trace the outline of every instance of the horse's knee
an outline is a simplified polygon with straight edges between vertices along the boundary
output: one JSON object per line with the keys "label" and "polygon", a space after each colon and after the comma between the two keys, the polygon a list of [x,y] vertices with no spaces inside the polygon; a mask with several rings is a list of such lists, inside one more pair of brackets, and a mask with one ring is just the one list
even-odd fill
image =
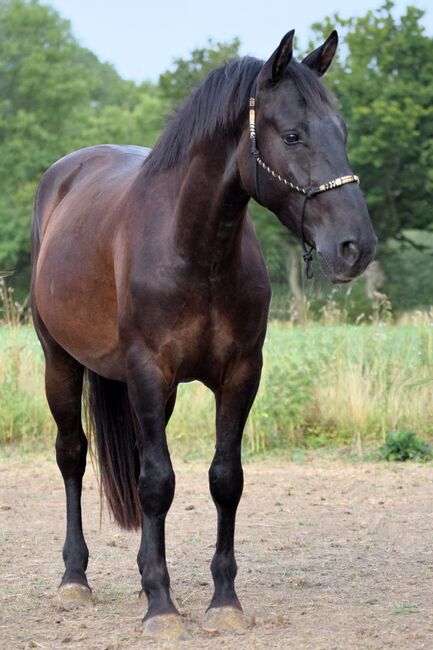
{"label": "horse's knee", "polygon": [[155,516],[164,515],[169,509],[173,500],[175,487],[175,475],[169,460],[166,462],[157,462],[146,461],[142,464],[138,484],[138,489],[140,501],[144,514],[150,516]]}
{"label": "horse's knee", "polygon": [[232,508],[237,506],[241,497],[243,488],[243,471],[240,459],[221,459],[215,457],[209,469],[209,482],[211,494],[216,504],[222,507]]}

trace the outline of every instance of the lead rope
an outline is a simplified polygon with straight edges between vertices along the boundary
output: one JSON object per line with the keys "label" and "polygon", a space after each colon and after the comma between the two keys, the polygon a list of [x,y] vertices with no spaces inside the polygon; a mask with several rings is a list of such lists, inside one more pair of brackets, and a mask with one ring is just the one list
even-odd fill
{"label": "lead rope", "polygon": [[312,265],[313,261],[313,246],[307,249],[306,241],[304,235],[304,225],[305,215],[307,203],[311,195],[307,194],[306,193],[303,203],[301,215],[300,229],[301,231],[301,243],[303,248],[303,252],[304,270],[305,278],[309,280],[313,278],[313,269]]}
{"label": "lead rope", "polygon": [[255,160],[254,180],[256,200],[260,202],[259,182],[258,167],[261,167],[274,178],[278,180],[291,189],[304,195],[304,200],[301,213],[300,227],[301,241],[304,253],[303,257],[305,268],[305,278],[312,279],[313,275],[313,271],[312,267],[314,246],[307,247],[307,243],[304,236],[304,225],[306,208],[308,200],[320,193],[331,190],[349,183],[355,182],[359,185],[359,177],[355,175],[348,175],[334,179],[326,183],[316,186],[305,187],[299,186],[283,177],[272,169],[261,159],[257,144],[255,121],[255,115],[257,79],[253,87],[253,95],[249,100],[249,130],[251,146],[251,153]]}

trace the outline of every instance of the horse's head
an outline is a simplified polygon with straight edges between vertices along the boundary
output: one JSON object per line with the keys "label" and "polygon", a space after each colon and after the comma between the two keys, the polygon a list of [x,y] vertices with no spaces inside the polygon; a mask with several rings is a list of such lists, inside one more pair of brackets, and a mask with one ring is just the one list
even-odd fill
{"label": "horse's head", "polygon": [[263,66],[253,89],[255,100],[251,102],[249,134],[242,139],[242,162],[240,166],[243,183],[248,193],[276,214],[285,226],[291,229],[300,239],[316,249],[322,271],[333,282],[346,282],[360,274],[374,257],[376,240],[363,195],[349,165],[346,153],[347,128],[333,100],[319,79],[327,70],[335,54],[338,38],[334,30],[322,46],[313,51],[300,64],[292,59],[293,30],[285,36],[277,49]]}

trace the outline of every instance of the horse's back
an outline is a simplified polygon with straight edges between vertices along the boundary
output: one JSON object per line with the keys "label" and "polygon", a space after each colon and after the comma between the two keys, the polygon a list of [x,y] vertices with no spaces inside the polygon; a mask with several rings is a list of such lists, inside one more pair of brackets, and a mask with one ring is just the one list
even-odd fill
{"label": "horse's back", "polygon": [[120,145],[104,144],[84,148],[73,152],[63,157],[57,161],[47,170],[42,179],[37,192],[33,216],[33,237],[39,244],[51,216],[56,209],[69,193],[80,184],[87,195],[93,191],[95,195],[110,194],[110,189],[118,194],[127,186],[135,170],[139,170],[150,152],[148,148],[132,145]]}

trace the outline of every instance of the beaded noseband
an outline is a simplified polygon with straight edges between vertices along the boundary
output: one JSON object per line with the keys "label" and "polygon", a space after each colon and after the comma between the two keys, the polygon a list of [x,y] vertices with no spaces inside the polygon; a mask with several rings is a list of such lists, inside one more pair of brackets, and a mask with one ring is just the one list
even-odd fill
{"label": "beaded noseband", "polygon": [[255,97],[251,97],[249,101],[249,130],[251,145],[251,153],[255,159],[256,163],[255,168],[255,188],[256,198],[260,201],[259,189],[258,166],[262,167],[266,172],[289,188],[301,194],[305,197],[302,209],[300,226],[301,236],[301,241],[304,252],[303,257],[305,265],[305,274],[308,279],[313,278],[312,265],[313,255],[312,257],[313,246],[308,251],[304,235],[304,222],[306,206],[308,200],[320,193],[337,188],[350,183],[355,183],[359,184],[359,177],[355,175],[348,175],[337,178],[317,186],[303,187],[298,185],[283,177],[266,164],[261,158],[256,142],[255,111],[256,101]]}

